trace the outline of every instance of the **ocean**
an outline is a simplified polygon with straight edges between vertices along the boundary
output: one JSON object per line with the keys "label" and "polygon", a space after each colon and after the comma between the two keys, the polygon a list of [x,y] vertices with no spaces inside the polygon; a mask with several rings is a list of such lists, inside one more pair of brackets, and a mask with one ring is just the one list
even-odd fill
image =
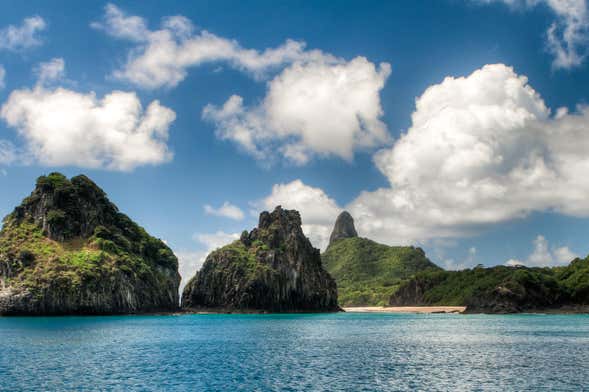
{"label": "ocean", "polygon": [[82,390],[87,391],[388,391],[589,391],[589,315],[539,315],[373,314],[341,313],[336,314],[127,316],[27,318],[0,318],[0,391]]}

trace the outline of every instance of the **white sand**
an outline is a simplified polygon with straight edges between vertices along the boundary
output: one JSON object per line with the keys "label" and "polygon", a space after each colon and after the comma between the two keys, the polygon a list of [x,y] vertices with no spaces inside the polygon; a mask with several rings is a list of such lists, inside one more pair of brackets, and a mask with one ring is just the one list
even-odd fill
{"label": "white sand", "polygon": [[344,307],[343,309],[347,312],[372,313],[461,313],[467,308],[463,306],[407,306],[405,307]]}

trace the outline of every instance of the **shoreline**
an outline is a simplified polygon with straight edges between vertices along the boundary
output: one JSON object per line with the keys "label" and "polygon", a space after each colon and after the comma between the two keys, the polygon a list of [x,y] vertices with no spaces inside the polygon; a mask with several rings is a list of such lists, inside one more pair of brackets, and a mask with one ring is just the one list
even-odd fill
{"label": "shoreline", "polygon": [[367,306],[363,306],[359,307],[343,307],[344,311],[350,313],[406,313],[429,314],[461,314],[466,310],[466,306],[409,306],[389,307]]}
{"label": "shoreline", "polygon": [[548,308],[530,309],[517,312],[489,312],[479,309],[469,309],[465,306],[371,306],[343,307],[339,310],[323,311],[301,311],[279,312],[263,311],[252,309],[221,309],[217,308],[185,309],[179,309],[171,311],[159,311],[128,313],[108,313],[50,314],[0,314],[0,319],[6,318],[71,317],[106,317],[129,316],[173,316],[196,315],[255,315],[308,314],[353,313],[378,313],[401,314],[451,314],[474,315],[486,314],[491,315],[520,315],[524,314],[535,315],[589,315],[589,305],[580,305],[578,306],[564,306],[557,308]]}

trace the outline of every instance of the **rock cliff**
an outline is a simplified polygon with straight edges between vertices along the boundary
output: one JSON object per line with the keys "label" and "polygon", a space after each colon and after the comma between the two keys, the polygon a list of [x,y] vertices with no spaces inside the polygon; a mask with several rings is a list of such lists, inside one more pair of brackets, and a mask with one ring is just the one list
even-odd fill
{"label": "rock cliff", "polygon": [[340,239],[349,238],[353,238],[358,237],[354,224],[354,221],[352,217],[347,211],[343,211],[337,218],[332,232],[330,236],[329,244],[330,246],[336,241]]}
{"label": "rock cliff", "polygon": [[201,309],[214,308],[229,311],[260,311],[283,312],[316,311],[338,311],[336,283],[322,267],[319,250],[314,248],[301,230],[301,218],[297,211],[277,207],[272,213],[262,212],[259,218],[259,225],[250,232],[244,231],[240,239],[211,253],[207,258],[202,268],[187,285],[182,296],[182,307],[188,309]]}
{"label": "rock cliff", "polygon": [[98,186],[85,176],[78,176],[69,180],[58,172],[38,178],[35,190],[6,218],[0,235],[0,315],[109,314],[177,310],[179,286],[178,262],[171,250],[161,241],[149,235],[109,201],[106,195]]}

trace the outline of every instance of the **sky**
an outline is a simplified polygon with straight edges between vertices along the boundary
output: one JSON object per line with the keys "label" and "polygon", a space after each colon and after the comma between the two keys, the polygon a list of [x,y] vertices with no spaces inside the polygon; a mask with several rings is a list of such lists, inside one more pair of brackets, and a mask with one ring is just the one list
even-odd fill
{"label": "sky", "polygon": [[589,252],[589,106],[589,12],[586,0],[524,0],[348,1],[143,2],[3,1],[0,17],[0,214],[5,216],[32,191],[36,177],[56,170],[70,176],[85,173],[104,189],[116,205],[153,235],[165,240],[180,258],[180,270],[186,281],[195,272],[209,251],[235,239],[242,230],[256,227],[258,213],[279,206],[300,210],[305,232],[316,247],[324,249],[336,216],[345,209],[353,215],[360,235],[389,245],[420,245],[435,263],[452,270],[478,265],[521,264],[532,266],[562,265]]}

